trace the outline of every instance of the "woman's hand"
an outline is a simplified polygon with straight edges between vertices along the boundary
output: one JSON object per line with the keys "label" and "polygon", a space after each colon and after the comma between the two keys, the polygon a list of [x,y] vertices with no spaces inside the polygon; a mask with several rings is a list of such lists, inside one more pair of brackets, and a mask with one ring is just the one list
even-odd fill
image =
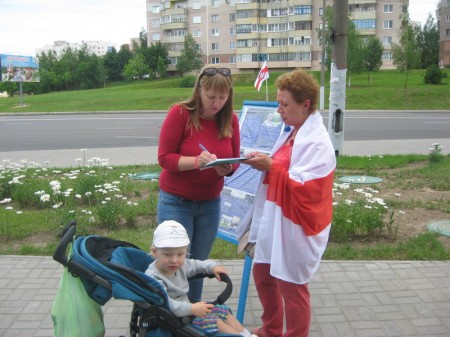
{"label": "woman's hand", "polygon": [[249,158],[249,159],[243,162],[243,163],[251,166],[256,169],[260,171],[269,171],[272,164],[272,158],[268,155],[264,153],[258,152],[254,152],[247,154],[247,158]]}
{"label": "woman's hand", "polygon": [[223,165],[215,166],[214,168],[219,176],[225,176],[229,174],[233,171],[233,165],[231,164],[225,164]]}
{"label": "woman's hand", "polygon": [[213,161],[217,159],[217,156],[214,154],[208,153],[210,152],[203,151],[197,158],[197,164],[199,168],[200,168]]}
{"label": "woman's hand", "polygon": [[209,303],[203,302],[198,302],[193,304],[192,303],[191,314],[198,317],[202,317],[210,313],[211,313],[211,309],[215,306],[214,305]]}

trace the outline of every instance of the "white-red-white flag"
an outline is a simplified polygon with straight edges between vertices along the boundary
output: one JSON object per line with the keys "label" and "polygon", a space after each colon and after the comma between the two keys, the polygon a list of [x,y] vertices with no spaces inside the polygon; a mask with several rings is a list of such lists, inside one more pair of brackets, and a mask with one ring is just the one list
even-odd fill
{"label": "white-red-white flag", "polygon": [[268,62],[264,61],[263,65],[256,79],[254,85],[255,87],[259,92],[263,82],[269,78],[269,73],[267,63]]}

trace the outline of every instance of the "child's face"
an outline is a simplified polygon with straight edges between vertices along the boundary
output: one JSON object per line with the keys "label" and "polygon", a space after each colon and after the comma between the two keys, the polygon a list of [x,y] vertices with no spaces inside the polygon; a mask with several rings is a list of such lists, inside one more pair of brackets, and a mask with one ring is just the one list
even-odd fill
{"label": "child's face", "polygon": [[185,261],[187,253],[187,247],[181,247],[179,248],[153,248],[153,255],[156,260],[156,265],[160,272],[167,275],[173,275],[176,271],[182,267]]}

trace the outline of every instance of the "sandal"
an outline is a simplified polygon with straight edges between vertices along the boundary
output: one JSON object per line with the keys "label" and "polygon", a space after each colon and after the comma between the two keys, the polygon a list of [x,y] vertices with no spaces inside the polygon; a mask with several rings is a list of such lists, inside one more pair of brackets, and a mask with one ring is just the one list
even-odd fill
{"label": "sandal", "polygon": [[260,327],[253,329],[251,332],[252,334],[257,336],[258,337],[265,337],[267,336],[262,327]]}

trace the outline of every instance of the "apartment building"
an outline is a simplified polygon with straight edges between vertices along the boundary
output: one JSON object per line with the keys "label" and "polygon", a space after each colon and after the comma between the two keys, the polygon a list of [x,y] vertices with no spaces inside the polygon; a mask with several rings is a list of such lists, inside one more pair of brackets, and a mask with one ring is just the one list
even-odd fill
{"label": "apartment building", "polygon": [[[201,49],[205,63],[226,65],[236,72],[259,69],[266,59],[272,69],[286,70],[300,67],[312,70],[319,70],[321,63],[321,46],[318,36],[318,30],[322,28],[323,20],[323,0],[151,0],[147,0],[148,44],[160,42],[167,46],[171,63],[168,70],[173,71],[184,46],[184,38],[188,33],[193,37]],[[348,0],[349,15],[360,33],[367,36],[372,35],[378,36],[384,47],[382,69],[394,68],[391,53],[391,43],[398,43],[401,18],[408,8],[409,0]],[[333,6],[333,0],[326,0],[326,6]]]}
{"label": "apartment building", "polygon": [[450,66],[450,0],[441,0],[439,7],[439,11],[438,16],[439,14],[440,28],[440,37],[439,58],[439,65],[442,67],[446,66]]}
{"label": "apartment building", "polygon": [[36,49],[36,55],[40,55],[40,54],[49,52],[50,51],[54,51],[58,57],[62,55],[66,49],[70,48],[73,50],[77,50],[82,48],[85,43],[89,53],[94,54],[98,56],[104,56],[107,52],[111,51],[113,47],[115,47],[114,43],[99,41],[84,41],[81,43],[68,43],[70,42],[59,40],[61,41],[54,41],[54,45],[47,45]]}

